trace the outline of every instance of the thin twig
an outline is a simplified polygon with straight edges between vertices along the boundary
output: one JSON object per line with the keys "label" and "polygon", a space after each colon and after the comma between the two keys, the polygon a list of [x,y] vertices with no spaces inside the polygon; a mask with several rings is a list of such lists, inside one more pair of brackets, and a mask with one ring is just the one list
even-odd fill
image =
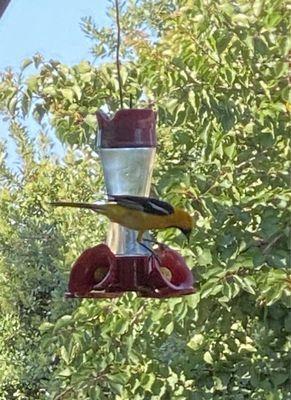
{"label": "thin twig", "polygon": [[280,234],[271,240],[265,248],[264,248],[263,252],[264,256],[268,251],[278,240],[282,238],[284,234],[282,233]]}
{"label": "thin twig", "polygon": [[75,392],[75,391],[74,387],[71,386],[65,389],[65,390],[55,397],[55,400],[59,400],[63,399],[65,395],[73,391]]}
{"label": "thin twig", "polygon": [[115,0],[116,15],[117,35],[117,40],[116,55],[117,75],[118,75],[119,91],[120,102],[121,110],[123,107],[123,98],[122,83],[120,69],[120,59],[119,61],[120,53],[121,31],[120,29],[119,10],[119,4],[118,0]]}

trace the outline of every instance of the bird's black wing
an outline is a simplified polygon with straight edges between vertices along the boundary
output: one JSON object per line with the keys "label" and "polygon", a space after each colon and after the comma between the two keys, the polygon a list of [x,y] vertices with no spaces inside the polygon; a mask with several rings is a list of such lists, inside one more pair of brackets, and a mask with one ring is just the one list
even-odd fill
{"label": "bird's black wing", "polygon": [[108,195],[109,201],[113,201],[122,206],[129,208],[138,210],[147,213],[157,215],[168,215],[174,213],[174,209],[169,203],[149,197],[145,197],[126,195]]}

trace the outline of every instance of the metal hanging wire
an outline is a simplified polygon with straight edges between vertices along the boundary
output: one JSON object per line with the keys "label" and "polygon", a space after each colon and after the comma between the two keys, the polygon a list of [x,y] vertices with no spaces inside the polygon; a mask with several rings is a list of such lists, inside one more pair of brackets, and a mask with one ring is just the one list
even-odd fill
{"label": "metal hanging wire", "polygon": [[119,5],[119,1],[115,0],[116,19],[117,33],[117,37],[116,56],[117,76],[118,78],[119,90],[120,104],[122,110],[123,108],[123,92],[121,75],[120,66],[120,51],[121,37],[120,20]]}

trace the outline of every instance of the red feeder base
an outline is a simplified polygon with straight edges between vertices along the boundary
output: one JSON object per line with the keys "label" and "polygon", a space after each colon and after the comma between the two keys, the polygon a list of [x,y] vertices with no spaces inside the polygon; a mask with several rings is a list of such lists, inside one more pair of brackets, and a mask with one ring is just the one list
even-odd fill
{"label": "red feeder base", "polygon": [[85,251],[78,259],[74,265],[71,273],[69,285],[69,292],[65,294],[67,298],[109,298],[120,297],[124,292],[131,291],[137,292],[138,296],[143,297],[164,298],[181,296],[194,293],[193,280],[192,274],[181,255],[175,251],[164,245],[160,245],[156,253],[157,257],[137,255],[117,255],[116,257],[106,245],[102,244]]}

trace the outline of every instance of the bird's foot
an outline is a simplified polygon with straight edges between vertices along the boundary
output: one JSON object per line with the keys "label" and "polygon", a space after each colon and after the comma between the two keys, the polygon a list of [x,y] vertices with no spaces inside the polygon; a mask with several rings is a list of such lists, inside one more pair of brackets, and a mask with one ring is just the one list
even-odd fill
{"label": "bird's foot", "polygon": [[[152,258],[152,257],[156,259],[160,266],[161,264],[161,262],[158,256],[154,251],[155,250],[153,250],[140,241],[137,242],[140,244],[140,245],[151,253],[150,257]],[[143,239],[150,242],[155,242],[147,239]],[[155,243],[157,243],[156,241]]]}
{"label": "bird's foot", "polygon": [[150,257],[150,258],[154,258],[158,263],[160,267],[162,266],[161,261],[159,257],[156,253],[153,252]]}

